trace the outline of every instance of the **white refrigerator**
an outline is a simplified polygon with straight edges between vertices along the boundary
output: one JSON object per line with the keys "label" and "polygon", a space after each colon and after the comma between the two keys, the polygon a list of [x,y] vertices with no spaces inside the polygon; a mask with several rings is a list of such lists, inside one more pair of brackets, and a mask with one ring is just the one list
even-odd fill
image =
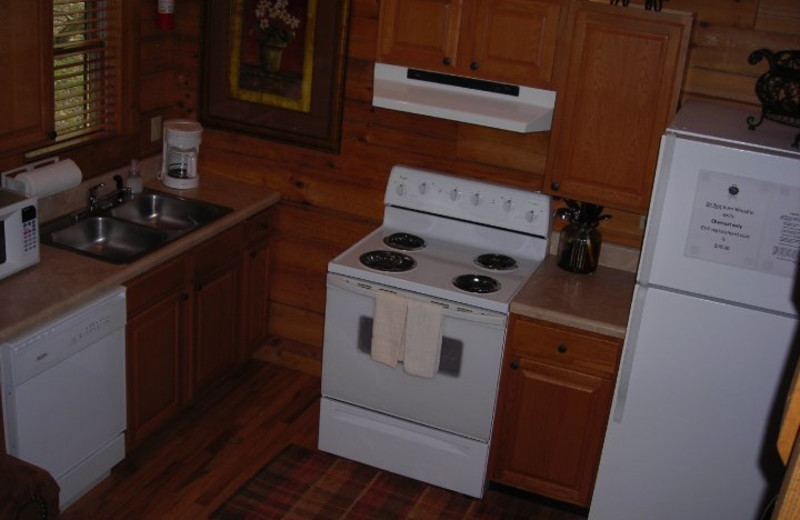
{"label": "white refrigerator", "polygon": [[797,270],[800,241],[800,150],[791,146],[798,129],[767,121],[755,130],[747,130],[746,117],[754,113],[698,101],[685,103],[663,138],[622,360],[588,519],[593,520],[758,519],[779,486],[783,471],[775,445],[786,393],[798,354]]}

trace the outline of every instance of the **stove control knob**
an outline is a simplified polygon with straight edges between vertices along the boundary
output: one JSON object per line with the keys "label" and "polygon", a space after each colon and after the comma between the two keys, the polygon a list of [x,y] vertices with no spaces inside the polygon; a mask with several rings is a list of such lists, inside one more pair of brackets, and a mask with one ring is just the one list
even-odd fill
{"label": "stove control knob", "polygon": [[396,185],[395,190],[397,195],[401,197],[405,195],[406,191],[405,185],[401,183],[401,184]]}
{"label": "stove control knob", "polygon": [[482,199],[481,194],[476,192],[472,195],[471,200],[473,206],[477,206],[481,203]]}
{"label": "stove control knob", "polygon": [[450,195],[451,200],[455,202],[461,198],[461,191],[456,188],[456,189],[451,190]]}
{"label": "stove control knob", "polygon": [[428,191],[428,184],[425,182],[424,182],[420,184],[418,188],[420,194],[423,195]]}
{"label": "stove control knob", "polygon": [[511,212],[511,210],[513,206],[512,200],[511,199],[507,199],[503,204],[503,209],[507,212]]}

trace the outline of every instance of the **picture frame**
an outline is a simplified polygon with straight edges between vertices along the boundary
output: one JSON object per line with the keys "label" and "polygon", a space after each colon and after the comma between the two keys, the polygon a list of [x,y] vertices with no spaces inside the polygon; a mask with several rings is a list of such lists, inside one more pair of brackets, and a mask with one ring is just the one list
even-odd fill
{"label": "picture frame", "polygon": [[350,0],[210,0],[205,2],[203,23],[199,110],[199,121],[205,126],[252,134],[287,143],[338,153],[341,139],[341,127]]}

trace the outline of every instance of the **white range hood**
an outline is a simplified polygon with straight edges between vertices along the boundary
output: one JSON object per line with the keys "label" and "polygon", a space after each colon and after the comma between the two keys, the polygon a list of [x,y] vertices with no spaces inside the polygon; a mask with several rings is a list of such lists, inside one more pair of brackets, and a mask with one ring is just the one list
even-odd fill
{"label": "white range hood", "polygon": [[554,91],[544,90],[447,75],[376,62],[374,74],[373,106],[446,119],[517,132],[526,133],[550,130],[556,95]]}

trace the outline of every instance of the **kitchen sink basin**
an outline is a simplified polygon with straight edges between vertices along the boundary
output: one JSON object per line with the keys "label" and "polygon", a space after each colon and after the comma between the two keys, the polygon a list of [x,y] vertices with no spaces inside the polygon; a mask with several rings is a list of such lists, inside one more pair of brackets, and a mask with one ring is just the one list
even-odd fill
{"label": "kitchen sink basin", "polygon": [[48,241],[53,245],[59,246],[70,249],[114,263],[126,263],[142,256],[167,242],[169,238],[167,234],[155,229],[107,217],[93,216],[82,219],[61,229],[48,233]]}
{"label": "kitchen sink basin", "polygon": [[220,216],[230,211],[231,209],[203,202],[172,197],[155,192],[145,192],[109,210],[108,214],[113,217],[140,224],[163,231],[171,235],[181,235],[215,220]]}
{"label": "kitchen sink basin", "polygon": [[131,262],[231,212],[231,208],[210,203],[180,197],[152,190],[146,190],[106,209],[83,212],[61,218],[42,226],[40,233],[42,243],[69,250],[109,262],[119,264]]}

